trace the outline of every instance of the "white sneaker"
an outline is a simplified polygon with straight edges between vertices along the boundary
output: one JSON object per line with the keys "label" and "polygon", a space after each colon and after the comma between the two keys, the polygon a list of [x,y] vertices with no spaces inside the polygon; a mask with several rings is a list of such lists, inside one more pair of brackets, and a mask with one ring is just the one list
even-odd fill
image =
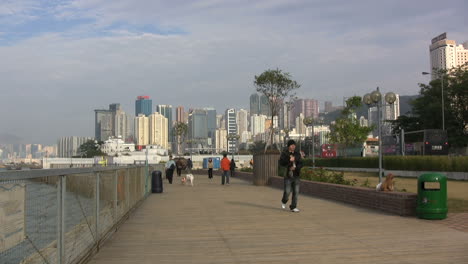
{"label": "white sneaker", "polygon": [[295,209],[291,209],[291,212],[296,212],[296,213],[301,211],[297,208],[293,208]]}
{"label": "white sneaker", "polygon": [[281,205],[282,209],[286,209],[286,204],[282,203]]}

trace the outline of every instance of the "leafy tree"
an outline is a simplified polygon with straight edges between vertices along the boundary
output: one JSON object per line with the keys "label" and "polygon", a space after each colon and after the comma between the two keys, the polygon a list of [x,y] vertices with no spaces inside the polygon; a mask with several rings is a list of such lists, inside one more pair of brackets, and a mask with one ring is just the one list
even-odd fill
{"label": "leafy tree", "polygon": [[[348,147],[358,146],[363,144],[367,138],[368,134],[373,130],[373,127],[365,127],[361,126],[355,114],[356,109],[362,105],[361,97],[356,96],[349,98],[346,102],[346,107],[342,110],[340,118],[336,120],[334,124],[331,125],[330,142],[338,144],[345,149]],[[344,153],[346,157],[346,150]]]}
{"label": "leafy tree", "polygon": [[176,152],[179,152],[180,148],[180,146],[184,143],[186,135],[187,135],[188,127],[186,123],[182,122],[177,122],[174,126],[173,128],[174,132],[177,137],[178,151]]}
{"label": "leafy tree", "polygon": [[273,120],[274,116],[279,116],[280,109],[283,105],[284,99],[289,96],[292,97],[294,96],[293,91],[301,87],[302,86],[295,81],[291,79],[291,75],[279,69],[274,70],[268,70],[264,72],[258,76],[255,76],[254,84],[258,92],[264,95],[268,98],[271,116],[272,121],[270,125],[270,135],[269,139],[265,145],[265,154],[268,146],[273,146],[273,137],[274,133]]}
{"label": "leafy tree", "polygon": [[106,154],[101,151],[100,146],[104,143],[101,141],[96,143],[94,140],[88,140],[79,147],[79,151],[83,157],[90,158],[97,156],[105,156]]}
{"label": "leafy tree", "polygon": [[407,131],[412,131],[412,129],[442,129],[442,102],[441,98],[442,92],[442,81],[443,83],[443,89],[445,125],[448,134],[449,142],[452,146],[461,147],[468,145],[468,68],[468,64],[447,71],[443,70],[437,72],[438,79],[434,79],[428,84],[419,84],[420,88],[420,96],[412,102],[414,117],[399,118],[399,122],[394,123],[394,127],[399,124]]}

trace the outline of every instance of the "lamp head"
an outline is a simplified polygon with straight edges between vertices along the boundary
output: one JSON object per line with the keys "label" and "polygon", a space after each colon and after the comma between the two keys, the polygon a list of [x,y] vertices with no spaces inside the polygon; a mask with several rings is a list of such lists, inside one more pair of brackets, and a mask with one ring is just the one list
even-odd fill
{"label": "lamp head", "polygon": [[378,91],[374,91],[370,94],[371,100],[375,103],[377,103],[381,101],[381,93]]}
{"label": "lamp head", "polygon": [[363,97],[363,103],[365,103],[367,105],[373,104],[372,103],[371,95],[369,94],[365,94]]}
{"label": "lamp head", "polygon": [[431,73],[428,72],[422,72],[422,75],[427,75]]}
{"label": "lamp head", "polygon": [[386,94],[385,97],[385,101],[390,104],[393,104],[396,100],[396,94],[392,92],[390,92]]}

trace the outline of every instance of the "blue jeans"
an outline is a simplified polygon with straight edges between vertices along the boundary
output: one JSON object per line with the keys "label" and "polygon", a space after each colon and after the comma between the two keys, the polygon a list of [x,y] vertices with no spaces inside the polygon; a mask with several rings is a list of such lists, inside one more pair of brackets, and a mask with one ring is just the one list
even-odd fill
{"label": "blue jeans", "polygon": [[226,184],[229,184],[229,180],[230,176],[229,171],[227,171],[223,170],[222,179],[222,185],[224,185],[226,181]]}
{"label": "blue jeans", "polygon": [[285,177],[284,180],[284,191],[282,201],[283,204],[286,204],[288,202],[289,196],[292,190],[292,201],[290,207],[291,210],[297,207],[297,202],[299,193],[300,179],[299,177],[295,177],[291,178]]}

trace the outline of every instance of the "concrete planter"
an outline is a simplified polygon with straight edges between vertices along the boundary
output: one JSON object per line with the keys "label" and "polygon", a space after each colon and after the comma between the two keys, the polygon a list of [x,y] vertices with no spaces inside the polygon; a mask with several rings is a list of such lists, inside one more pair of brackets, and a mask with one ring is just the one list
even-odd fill
{"label": "concrete planter", "polygon": [[259,186],[270,185],[270,177],[278,175],[278,163],[280,155],[279,153],[269,153],[265,154],[255,154],[253,157],[254,162],[253,175],[253,184]]}

